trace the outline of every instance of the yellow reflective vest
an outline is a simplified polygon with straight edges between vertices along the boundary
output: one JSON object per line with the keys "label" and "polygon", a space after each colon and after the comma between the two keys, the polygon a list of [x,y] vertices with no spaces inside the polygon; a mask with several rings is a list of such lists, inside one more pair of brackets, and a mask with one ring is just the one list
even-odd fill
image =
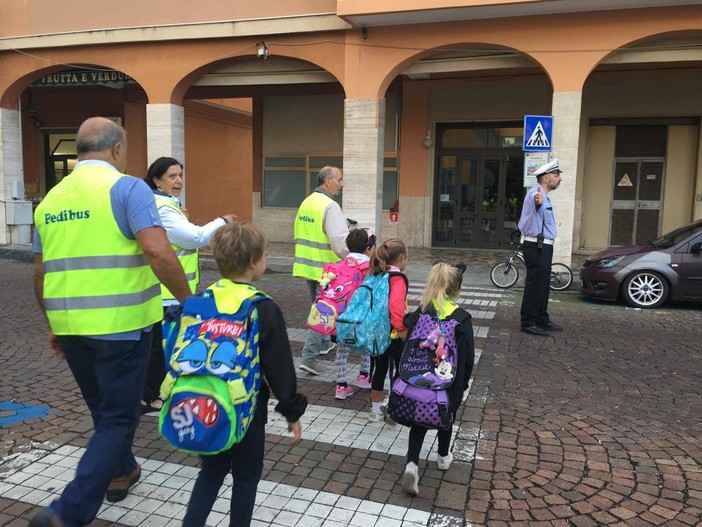
{"label": "yellow reflective vest", "polygon": [[[186,249],[174,244],[171,244],[184,270],[191,294],[194,294],[199,281],[199,253],[197,249]],[[176,211],[188,222],[187,218],[183,213],[178,206],[166,197],[161,195],[155,194],[157,208],[170,207]],[[175,296],[161,283],[161,294],[163,300],[175,300]]]}
{"label": "yellow reflective vest", "polygon": [[43,302],[52,331],[57,335],[105,335],[142,329],[160,320],[163,316],[159,283],[137,241],[126,238],[121,232],[112,212],[110,190],[121,177],[129,177],[101,165],[87,164],[78,167],[47,194],[35,211],[35,224],[41,238],[44,279],[43,288]]}
{"label": "yellow reflective vest", "polygon": [[294,222],[294,232],[295,254],[293,266],[293,275],[316,281],[320,281],[322,274],[322,269],[327,263],[340,261],[340,259],[331,248],[329,240],[324,230],[324,212],[328,206],[332,204],[333,200],[321,192],[313,192],[301,204]]}

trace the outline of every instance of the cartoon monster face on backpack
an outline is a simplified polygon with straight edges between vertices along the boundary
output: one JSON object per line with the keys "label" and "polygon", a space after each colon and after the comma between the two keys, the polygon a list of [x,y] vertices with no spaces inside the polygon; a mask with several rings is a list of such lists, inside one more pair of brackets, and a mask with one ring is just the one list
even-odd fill
{"label": "cartoon monster face on backpack", "polygon": [[237,346],[244,346],[245,342],[235,344],[230,341],[224,341],[214,345],[208,345],[204,340],[198,339],[187,344],[174,358],[175,365],[179,368],[183,375],[191,374],[195,375],[210,374],[222,376],[227,372],[235,369],[237,355]]}

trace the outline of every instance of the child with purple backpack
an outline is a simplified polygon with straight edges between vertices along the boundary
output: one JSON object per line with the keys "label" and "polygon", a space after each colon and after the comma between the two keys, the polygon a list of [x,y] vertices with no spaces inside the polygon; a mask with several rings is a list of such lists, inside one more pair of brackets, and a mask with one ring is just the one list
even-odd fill
{"label": "child with purple backpack", "polygon": [[445,263],[437,263],[432,268],[418,309],[404,318],[409,336],[400,361],[391,392],[388,412],[395,421],[410,427],[406,467],[402,480],[403,490],[414,497],[418,494],[419,472],[419,455],[428,429],[437,429],[438,449],[438,469],[447,471],[453,460],[453,454],[449,451],[453,424],[471,375],[474,361],[474,342],[471,315],[457,304],[462,284],[462,276],[467,266],[461,264],[456,266]]}

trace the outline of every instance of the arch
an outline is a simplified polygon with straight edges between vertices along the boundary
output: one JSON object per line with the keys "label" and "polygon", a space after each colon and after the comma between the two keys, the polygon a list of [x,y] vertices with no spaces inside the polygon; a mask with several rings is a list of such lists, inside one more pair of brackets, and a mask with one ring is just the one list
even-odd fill
{"label": "arch", "polygon": [[[327,54],[316,51],[311,51],[305,47],[295,47],[294,43],[279,44],[272,42],[266,44],[272,56],[278,58],[296,60],[311,64],[322,69],[333,76],[343,89],[343,73],[341,68],[343,64],[343,55],[340,51],[333,54],[342,59],[336,61],[329,58]],[[214,71],[223,66],[235,62],[261,61],[255,57],[255,43],[227,56],[204,64],[184,74],[175,84],[171,92],[169,100],[171,104],[182,105],[187,90],[207,73]]]}
{"label": "arch", "polygon": [[548,78],[552,88],[553,86],[550,77],[548,73],[540,62],[530,55],[513,48],[503,45],[486,42],[451,42],[429,49],[414,52],[392,66],[378,87],[378,96],[382,97],[393,80],[403,71],[409,66],[423,59],[431,56],[441,51],[462,50],[471,49],[489,51],[496,51],[501,50],[514,52],[526,58],[541,69]]}
{"label": "arch", "polygon": [[76,62],[44,67],[27,71],[15,79],[5,90],[0,97],[0,108],[15,109],[20,96],[28,88],[37,80],[47,75],[63,71],[86,68],[87,69],[108,69],[127,74],[142,88],[141,84],[133,75],[121,68],[114,68],[110,66],[102,64]]}
{"label": "arch", "polygon": [[653,43],[657,41],[678,39],[691,38],[702,39],[702,29],[689,29],[665,31],[647,35],[624,43],[617,48],[612,50],[603,56],[601,60],[592,67],[590,74],[607,60],[620,54],[625,51],[635,50],[637,49],[643,52],[647,51],[646,47],[641,44]]}

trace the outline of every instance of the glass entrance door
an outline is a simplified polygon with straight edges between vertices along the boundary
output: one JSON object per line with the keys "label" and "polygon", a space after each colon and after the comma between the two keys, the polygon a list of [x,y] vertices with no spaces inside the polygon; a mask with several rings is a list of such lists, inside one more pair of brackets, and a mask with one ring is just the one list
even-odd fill
{"label": "glass entrance door", "polygon": [[523,159],[522,155],[506,155],[502,153],[462,154],[462,153],[438,155],[434,207],[433,246],[475,248],[499,248],[507,245],[511,231],[515,228],[523,194],[522,183]]}

